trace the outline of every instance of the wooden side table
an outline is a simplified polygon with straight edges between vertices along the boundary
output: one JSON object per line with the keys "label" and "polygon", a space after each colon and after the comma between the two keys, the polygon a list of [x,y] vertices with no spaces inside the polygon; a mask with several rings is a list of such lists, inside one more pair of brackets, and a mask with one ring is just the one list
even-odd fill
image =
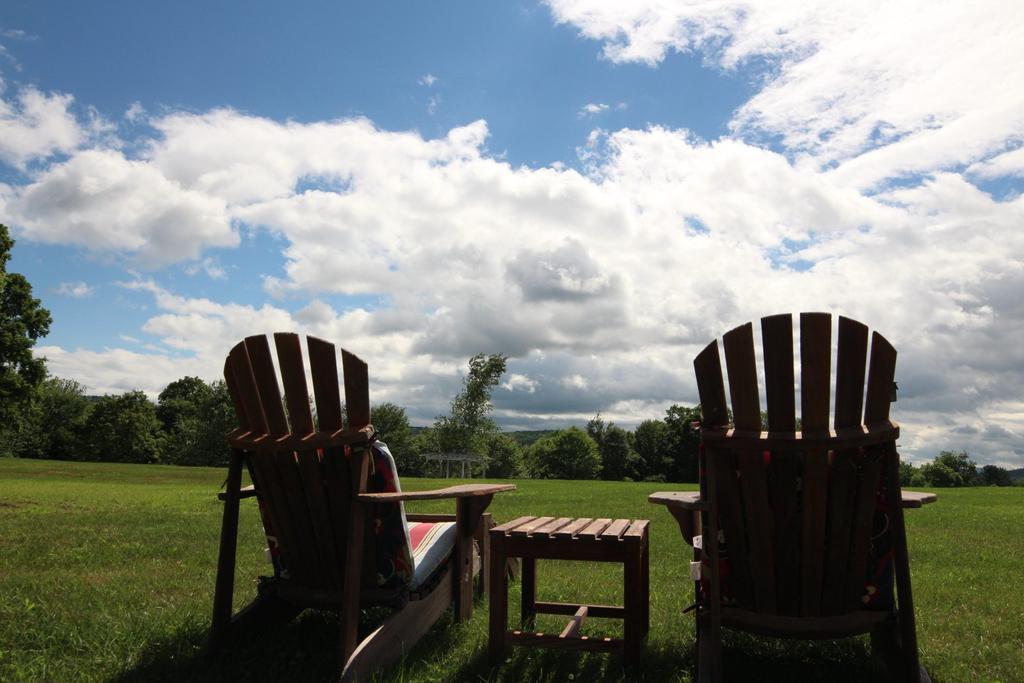
{"label": "wooden side table", "polygon": [[[491,529],[489,655],[493,663],[499,662],[505,646],[512,645],[607,651],[623,650],[626,662],[636,662],[649,629],[649,520],[534,517],[525,516]],[[536,563],[538,559],[616,562],[624,565],[624,606],[618,606],[540,602],[536,600]],[[508,611],[508,577],[505,567],[509,557],[522,558],[522,595],[521,614],[524,626],[532,623],[536,613],[571,615],[570,621],[559,635],[507,629]],[[587,616],[599,618],[619,618],[624,620],[624,639],[590,638],[579,633]]]}

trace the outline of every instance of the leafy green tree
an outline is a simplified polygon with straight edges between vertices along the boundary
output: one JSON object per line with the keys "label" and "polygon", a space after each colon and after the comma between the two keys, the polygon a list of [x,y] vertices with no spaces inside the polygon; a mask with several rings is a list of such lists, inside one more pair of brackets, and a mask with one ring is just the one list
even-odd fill
{"label": "leafy green tree", "polygon": [[977,463],[971,459],[966,451],[961,451],[956,453],[949,451],[943,451],[936,457],[935,462],[950,468],[959,475],[963,486],[968,486],[975,485],[978,480]]}
{"label": "leafy green tree", "polygon": [[490,401],[491,391],[499,382],[506,369],[507,357],[500,354],[477,354],[468,361],[469,373],[463,380],[463,389],[452,401],[450,415],[440,416],[435,420],[434,428],[439,449],[443,452],[466,453],[485,455],[488,437],[497,432],[497,426],[487,417],[493,407]]}
{"label": "leafy green tree", "polygon": [[700,405],[690,408],[678,405],[673,405],[667,408],[665,422],[667,429],[667,453],[669,460],[669,466],[666,475],[669,481],[678,482],[698,482],[698,464],[700,440],[699,430],[693,428],[692,423],[701,421]]}
{"label": "leafy green tree", "polygon": [[947,465],[941,462],[937,458],[934,462],[923,465],[920,469],[921,474],[928,486],[937,487],[959,487],[964,485],[963,479],[959,473]]}
{"label": "leafy green tree", "polygon": [[91,408],[89,400],[84,396],[84,386],[73,380],[51,377],[38,386],[29,400],[23,403],[15,425],[14,454],[19,457],[67,460],[80,459],[84,452],[83,440],[86,420]]}
{"label": "leafy green tree", "polygon": [[148,463],[160,461],[163,444],[163,436],[160,422],[156,415],[155,407],[142,391],[131,391],[123,394],[103,396],[94,406],[86,422],[86,455],[90,461]]}
{"label": "leafy green tree", "polygon": [[30,397],[32,392],[46,377],[45,359],[33,357],[32,348],[38,339],[47,335],[52,319],[49,311],[41,305],[40,300],[32,296],[32,287],[23,275],[5,271],[15,243],[5,225],[0,224],[0,425],[10,424],[19,405]]}
{"label": "leafy green tree", "polygon": [[509,478],[521,477],[524,472],[523,449],[516,440],[505,434],[494,434],[487,442],[487,456],[486,473],[488,477]]}
{"label": "leafy green tree", "polygon": [[537,441],[527,450],[525,458],[528,471],[533,478],[561,479],[595,479],[600,472],[601,464],[598,446],[587,433],[576,427],[571,427]]}
{"label": "leafy green tree", "polygon": [[1013,484],[1008,470],[995,465],[986,465],[982,467],[980,475],[981,482],[987,486],[1012,486]]}
{"label": "leafy green tree", "polygon": [[159,395],[155,413],[163,428],[163,461],[174,464],[217,466],[227,463],[229,453],[226,435],[237,426],[234,411],[225,382],[219,380],[209,384],[197,377],[187,376],[169,384]]}
{"label": "leafy green tree", "polygon": [[899,464],[899,477],[901,486],[908,486],[913,484],[911,482],[917,470],[912,463],[901,460]]}
{"label": "leafy green tree", "polygon": [[395,459],[400,476],[415,476],[424,474],[425,462],[420,453],[416,448],[408,418],[405,409],[393,403],[388,402],[371,407],[371,421],[380,439],[387,444]]}
{"label": "leafy green tree", "polygon": [[601,474],[603,479],[619,481],[626,479],[632,480],[637,477],[637,467],[639,459],[633,450],[628,432],[611,423],[606,430],[603,447],[600,452],[602,465]]}
{"label": "leafy green tree", "polygon": [[638,425],[634,432],[634,440],[635,448],[638,458],[638,473],[643,480],[660,481],[665,481],[672,462],[668,456],[669,448],[669,432],[667,424],[661,420],[645,420]]}

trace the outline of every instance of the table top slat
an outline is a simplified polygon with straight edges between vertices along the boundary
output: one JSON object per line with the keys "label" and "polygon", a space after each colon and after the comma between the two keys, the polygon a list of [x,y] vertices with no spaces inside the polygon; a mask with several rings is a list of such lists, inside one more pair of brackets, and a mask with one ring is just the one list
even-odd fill
{"label": "table top slat", "polygon": [[591,518],[579,518],[574,520],[570,523],[560,528],[551,535],[559,539],[569,539],[575,536],[584,528],[594,520]]}
{"label": "table top slat", "polygon": [[611,541],[618,540],[625,531],[630,525],[630,519],[616,519],[601,533],[600,538],[603,541]]}
{"label": "table top slat", "polygon": [[537,529],[555,520],[555,518],[547,516],[549,517],[539,517],[524,523],[511,530],[511,535],[513,536],[520,537],[530,535]]}
{"label": "table top slat", "polygon": [[602,518],[593,521],[578,533],[576,537],[588,540],[593,540],[614,520],[607,518]]}
{"label": "table top slat", "polygon": [[522,516],[504,524],[495,527],[490,531],[495,532],[500,532],[507,533],[519,526],[535,519],[533,516]]}

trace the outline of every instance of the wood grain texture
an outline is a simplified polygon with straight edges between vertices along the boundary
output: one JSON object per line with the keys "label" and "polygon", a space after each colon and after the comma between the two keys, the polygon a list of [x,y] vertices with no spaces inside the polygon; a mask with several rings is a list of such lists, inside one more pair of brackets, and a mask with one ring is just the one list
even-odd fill
{"label": "wood grain texture", "polygon": [[246,338],[245,345],[250,361],[260,403],[267,422],[269,433],[273,436],[280,436],[288,434],[289,430],[283,406],[279,387],[266,335],[257,335]]}
{"label": "wood grain texture", "polygon": [[838,343],[836,373],[836,394],[834,427],[839,428],[853,426],[861,423],[868,335],[867,327],[856,321],[840,316],[837,337]]}
{"label": "wood grain texture", "polygon": [[791,314],[786,314],[761,318],[764,372],[768,422],[768,430],[773,431],[791,431],[796,430],[794,372],[793,345],[793,323]]}
{"label": "wood grain texture", "polygon": [[723,337],[734,423],[737,429],[746,430],[761,430],[761,418],[753,340],[752,325],[748,323],[727,332]]}
{"label": "wood grain texture", "polygon": [[775,552],[772,528],[772,514],[768,493],[766,467],[763,452],[741,452],[738,457],[740,476],[740,486],[743,498],[744,516],[744,525],[748,532],[749,552],[748,561],[751,573],[756,607],[759,612],[775,613],[777,609],[775,566]]}
{"label": "wood grain texture", "polygon": [[717,342],[713,340],[694,360],[694,367],[697,381],[702,417],[702,425],[709,427],[717,427],[729,424],[729,420],[721,365]]}
{"label": "wood grain texture", "polygon": [[345,407],[349,426],[357,428],[370,424],[370,404],[368,384],[368,369],[366,363],[353,354],[343,349],[341,351],[344,373],[345,399]]}
{"label": "wood grain texture", "polygon": [[821,611],[824,616],[836,615],[845,611],[843,602],[846,586],[845,581],[849,555],[855,490],[858,474],[852,451],[841,451],[834,454],[831,465],[829,480],[827,528],[827,543],[824,568]]}
{"label": "wood grain texture", "polygon": [[813,617],[821,614],[821,602],[825,557],[825,539],[828,508],[828,453],[824,450],[814,450],[803,453],[802,483],[801,540],[801,615]]}
{"label": "wood grain texture", "polygon": [[891,395],[895,373],[897,352],[887,340],[875,331],[872,336],[871,351],[864,411],[864,424],[872,424],[888,421],[891,403]]}
{"label": "wood grain texture", "polygon": [[288,412],[288,416],[292,433],[302,437],[315,431],[314,423],[309,402],[309,390],[307,385],[299,335],[292,333],[276,333],[274,337]]}
{"label": "wood grain texture", "polygon": [[801,373],[801,415],[802,429],[806,431],[820,431],[828,428],[830,407],[831,349],[831,316],[826,313],[801,313],[800,319]]}
{"label": "wood grain texture", "polygon": [[320,431],[335,431],[343,428],[336,350],[333,344],[311,336],[307,340],[307,345],[315,400],[317,411],[318,427]]}

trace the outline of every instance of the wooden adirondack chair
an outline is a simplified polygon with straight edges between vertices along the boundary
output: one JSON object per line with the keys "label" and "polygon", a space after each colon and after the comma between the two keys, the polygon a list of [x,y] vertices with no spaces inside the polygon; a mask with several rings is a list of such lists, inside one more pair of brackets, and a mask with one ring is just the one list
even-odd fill
{"label": "wooden adirondack chair", "polygon": [[762,425],[752,324],[737,327],[723,336],[733,421],[730,426],[717,341],[711,342],[694,360],[702,411],[701,491],[652,494],[650,502],[668,505],[704,574],[696,583],[699,681],[721,680],[721,630],[722,626],[762,635],[811,639],[872,633],[872,647],[898,681],[928,681],[927,673],[919,666],[903,510],[936,500],[934,495],[900,491],[896,445],[900,427],[888,420],[897,352],[879,333],[873,333],[865,394],[868,329],[859,322],[839,317],[833,428],[829,428],[832,324],[830,314],[800,314],[800,421],[795,414],[793,319],[788,313],[761,319],[768,431]]}
{"label": "wooden adirondack chair", "polygon": [[[457,620],[469,619],[472,610],[473,538],[493,494],[515,488],[511,485],[461,485],[428,492],[367,492],[371,466],[377,466],[374,476],[393,476],[378,469],[394,465],[389,455],[384,459],[371,424],[366,363],[342,349],[347,424],[343,424],[335,346],[311,336],[306,340],[317,415],[311,413],[300,338],[296,334],[280,333],[274,335],[287,409],[283,406],[267,336],[251,336],[232,348],[223,371],[240,426],[229,435],[231,454],[226,488],[210,643],[213,650],[225,644],[241,627],[259,622],[288,621],[306,607],[340,612],[342,680],[362,678],[396,660],[421,637],[454,599]],[[428,577],[379,586],[374,566],[379,530],[367,533],[368,520],[385,516],[401,511],[401,522],[442,522],[451,552]],[[240,497],[256,496],[275,565],[274,577],[260,579],[258,598],[235,615],[231,614]],[[449,498],[457,500],[455,515],[405,515],[402,501]],[[389,605],[396,611],[361,643],[358,637],[360,606]],[[243,491],[241,487],[242,466],[247,467],[254,485]],[[406,525],[398,533],[409,537]]]}

